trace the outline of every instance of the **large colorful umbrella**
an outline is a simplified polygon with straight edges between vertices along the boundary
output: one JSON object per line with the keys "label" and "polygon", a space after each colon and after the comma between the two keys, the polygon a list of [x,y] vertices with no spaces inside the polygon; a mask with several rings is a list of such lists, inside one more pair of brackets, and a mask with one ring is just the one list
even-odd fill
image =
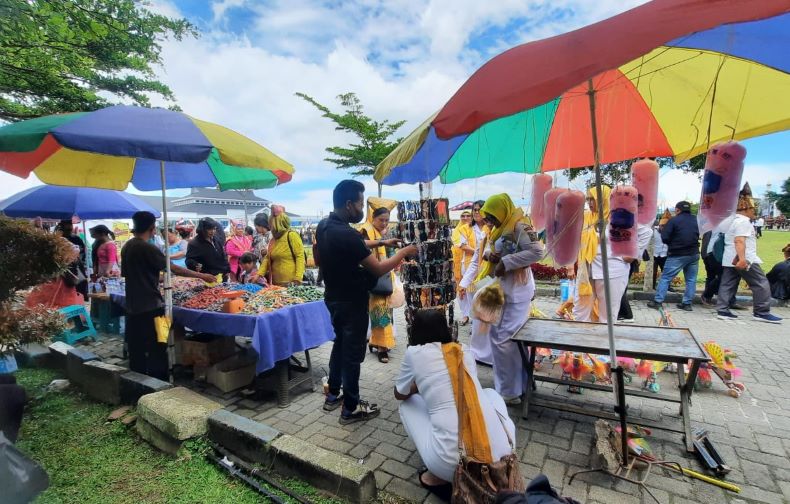
{"label": "large colorful umbrella", "polygon": [[375,178],[386,185],[429,181],[438,176],[445,183],[502,172],[534,173],[594,165],[589,95],[594,92],[599,159],[602,164],[640,157],[673,156],[680,162],[703,152],[716,141],[748,138],[790,128],[790,1],[745,2],[738,0],[713,0],[709,1],[667,0],[651,2],[608,20],[559,36],[519,46],[497,56],[480,68],[438,113],[418,128],[376,169]]}
{"label": "large colorful umbrella", "polygon": [[10,217],[24,217],[31,218],[40,217],[50,219],[71,219],[74,215],[83,220],[118,218],[131,218],[136,211],[149,211],[159,218],[160,212],[152,207],[137,196],[124,192],[101,189],[78,187],[54,186],[45,185],[27,189],[8,198],[0,203],[0,212]]}

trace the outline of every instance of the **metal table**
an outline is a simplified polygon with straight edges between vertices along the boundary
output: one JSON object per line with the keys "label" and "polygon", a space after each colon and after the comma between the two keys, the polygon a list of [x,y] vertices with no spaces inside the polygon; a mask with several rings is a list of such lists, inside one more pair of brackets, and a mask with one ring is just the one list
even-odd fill
{"label": "metal table", "polygon": [[[708,354],[689,329],[630,325],[614,325],[614,335],[619,356],[676,363],[679,397],[653,393],[626,387],[624,394],[669,402],[679,403],[680,425],[631,417],[628,422],[647,427],[676,432],[683,434],[687,451],[693,452],[690,414],[691,396],[701,363],[710,362]],[[561,402],[555,397],[545,399],[536,394],[536,381],[573,385],[578,387],[603,391],[613,391],[611,386],[580,381],[564,380],[548,376],[538,375],[534,373],[536,348],[545,348],[600,355],[609,355],[607,326],[603,324],[561,320],[530,319],[512,339],[518,343],[522,359],[529,378],[529,384],[522,399],[522,417],[527,419],[530,404],[580,414],[613,420],[620,419],[615,413]],[[684,372],[684,366],[691,361],[688,377]]]}

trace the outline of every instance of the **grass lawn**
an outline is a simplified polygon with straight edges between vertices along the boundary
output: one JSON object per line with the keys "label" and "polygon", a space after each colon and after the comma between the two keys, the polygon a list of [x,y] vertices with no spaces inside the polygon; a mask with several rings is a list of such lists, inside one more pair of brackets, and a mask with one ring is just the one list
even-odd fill
{"label": "grass lawn", "polygon": [[[94,402],[80,393],[72,390],[45,393],[44,388],[52,379],[59,377],[55,371],[40,369],[22,369],[16,374],[18,381],[33,399],[27,406],[17,447],[44,467],[50,478],[50,488],[38,497],[37,503],[232,503],[237,504],[265,502],[265,498],[239,481],[234,480],[201,456],[191,456],[188,449],[181,458],[176,459],[155,450],[119,422],[107,423],[106,418],[114,407]],[[300,482],[288,481],[288,485],[318,503],[339,502],[318,494],[316,490]]]}

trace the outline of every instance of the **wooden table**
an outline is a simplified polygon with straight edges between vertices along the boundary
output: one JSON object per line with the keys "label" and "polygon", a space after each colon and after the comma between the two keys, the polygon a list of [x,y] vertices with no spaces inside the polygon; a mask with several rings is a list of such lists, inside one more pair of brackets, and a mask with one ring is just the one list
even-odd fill
{"label": "wooden table", "polygon": [[[629,423],[682,433],[687,450],[693,453],[690,413],[690,400],[700,365],[711,360],[704,348],[687,328],[673,328],[636,325],[614,325],[614,336],[618,356],[676,363],[679,397],[655,393],[626,387],[625,394],[651,399],[679,403],[680,426],[638,418],[629,418]],[[527,418],[530,404],[580,414],[615,420],[620,419],[615,413],[559,402],[559,398],[543,399],[536,394],[536,381],[570,385],[602,391],[612,391],[612,386],[580,381],[566,380],[534,374],[536,348],[546,348],[599,355],[609,355],[608,337],[606,324],[560,320],[530,319],[512,339],[518,343],[524,365],[530,380],[522,400],[522,418]],[[688,376],[684,374],[684,367],[691,360]]]}

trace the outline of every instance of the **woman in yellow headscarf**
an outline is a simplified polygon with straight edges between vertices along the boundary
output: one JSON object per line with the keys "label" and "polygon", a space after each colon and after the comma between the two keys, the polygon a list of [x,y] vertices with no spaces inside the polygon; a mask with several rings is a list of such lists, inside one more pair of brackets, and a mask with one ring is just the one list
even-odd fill
{"label": "woman in yellow headscarf", "polygon": [[[452,248],[453,256],[454,280],[458,285],[462,277],[468,268],[477,247],[477,242],[475,233],[472,227],[472,213],[468,210],[464,210],[461,215],[460,221],[453,231],[452,235],[453,249]],[[465,325],[469,322],[469,318],[471,311],[471,298],[465,295],[464,298],[458,298],[458,302],[460,310],[464,318],[461,321],[461,325]]]}
{"label": "woman in yellow headscarf", "polygon": [[518,348],[511,338],[527,321],[535,286],[529,266],[543,257],[544,251],[531,224],[521,209],[516,207],[509,196],[503,193],[490,197],[482,207],[481,212],[491,228],[485,249],[482,263],[477,267],[477,257],[473,257],[469,268],[461,281],[461,288],[466,290],[475,282],[491,276],[499,277],[505,301],[500,322],[490,327],[489,334],[493,360],[495,388],[509,404],[517,404],[527,383]]}
{"label": "woman in yellow headscarf", "polygon": [[[580,321],[597,321],[597,314],[594,313],[595,295],[592,283],[592,264],[599,251],[599,229],[597,225],[599,221],[597,195],[597,191],[595,187],[588,189],[587,196],[588,209],[584,213],[584,222],[581,237],[581,243],[577,263],[574,294],[573,319]],[[603,204],[603,227],[608,223],[610,212],[609,204],[611,188],[607,186],[602,186]]]}
{"label": "woman in yellow headscarf", "polygon": [[[389,305],[389,296],[376,295],[371,293],[369,299],[369,311],[370,323],[369,346],[370,351],[377,350],[378,360],[383,363],[389,362],[388,351],[396,346],[393,323],[393,312]],[[370,241],[382,240],[387,231],[391,210],[397,206],[397,201],[372,197],[368,201],[366,222],[361,226],[360,231],[364,239]],[[373,253],[379,261],[387,259],[387,251],[385,246],[372,248]],[[391,279],[394,283],[394,273],[390,272]]]}
{"label": "woman in yellow headscarf", "polygon": [[272,236],[266,255],[263,259],[259,271],[259,275],[268,279],[271,285],[285,286],[289,285],[300,284],[303,278],[305,269],[305,258],[303,242],[299,234],[291,228],[290,219],[281,205],[271,205],[271,216],[269,220]]}

